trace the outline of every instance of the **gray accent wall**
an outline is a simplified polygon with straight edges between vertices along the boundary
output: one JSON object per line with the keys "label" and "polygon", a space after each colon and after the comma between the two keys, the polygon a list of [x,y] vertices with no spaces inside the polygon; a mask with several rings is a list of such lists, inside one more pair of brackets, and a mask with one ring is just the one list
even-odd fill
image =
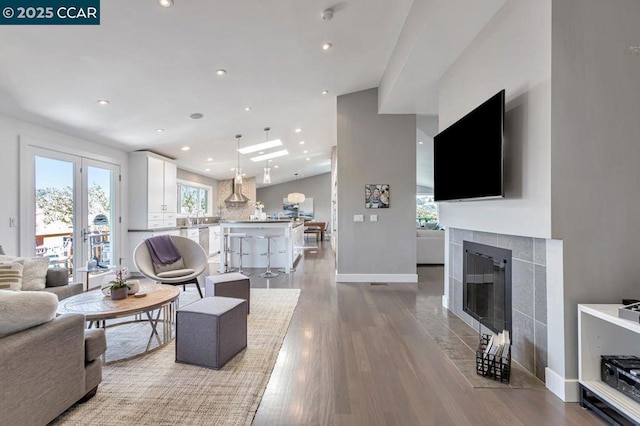
{"label": "gray accent wall", "polygon": [[628,52],[629,45],[638,45],[640,38],[640,3],[636,0],[618,0],[612,3],[593,0],[555,0],[553,4],[553,27],[552,66],[553,84],[551,125],[552,227],[553,237],[564,241],[564,342],[566,375],[577,379],[577,303],[621,303],[621,298],[640,298],[640,169],[638,165],[640,158],[640,56]]}
{"label": "gray accent wall", "polygon": [[314,220],[326,222],[328,225],[327,229],[330,230],[331,211],[330,207],[331,203],[331,174],[327,173],[306,178],[301,178],[297,180],[260,188],[257,189],[256,196],[256,200],[262,201],[264,205],[264,212],[270,215],[280,213],[283,209],[283,200],[290,192],[301,192],[308,198],[313,198]]}
{"label": "gray accent wall", "polygon": [[512,250],[512,358],[544,382],[547,363],[547,339],[546,240],[528,237],[513,236],[453,228],[449,228],[449,281],[453,283],[449,296],[449,307],[452,311],[475,329],[478,330],[478,322],[463,311],[463,264],[464,258],[463,241],[474,242]]}
{"label": "gray accent wall", "polygon": [[[416,274],[415,216],[416,160],[416,115],[390,115],[378,114],[378,101],[376,88],[337,97],[337,125],[338,227],[337,274]],[[390,184],[390,209],[366,209],[364,199],[364,184]],[[365,215],[365,222],[354,222],[354,215]],[[377,214],[379,222],[370,222],[369,214]]]}

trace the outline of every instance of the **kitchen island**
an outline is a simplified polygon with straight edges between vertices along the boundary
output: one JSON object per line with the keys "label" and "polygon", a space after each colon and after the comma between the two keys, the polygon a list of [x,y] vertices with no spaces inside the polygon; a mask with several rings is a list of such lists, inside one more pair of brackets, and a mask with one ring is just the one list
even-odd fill
{"label": "kitchen island", "polygon": [[[223,220],[219,222],[220,228],[220,273],[224,272],[225,239],[229,233],[242,233],[247,235],[243,240],[243,268],[267,268],[267,239],[262,237],[266,235],[274,236],[271,241],[271,268],[280,268],[287,273],[291,272],[297,259],[301,255],[304,244],[304,227],[302,221],[282,220],[252,221],[227,221]],[[231,251],[228,255],[230,267],[238,268],[240,263],[238,238],[230,238],[229,242]]]}

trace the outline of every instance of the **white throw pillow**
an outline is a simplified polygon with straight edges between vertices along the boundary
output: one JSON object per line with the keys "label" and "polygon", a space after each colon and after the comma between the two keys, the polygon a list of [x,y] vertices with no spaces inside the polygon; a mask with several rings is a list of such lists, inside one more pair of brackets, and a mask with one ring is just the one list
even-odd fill
{"label": "white throw pillow", "polygon": [[0,261],[16,261],[20,260],[24,261],[24,268],[22,274],[22,290],[30,291],[33,290],[43,290],[46,286],[46,277],[50,259],[38,257],[33,258],[8,256],[0,256]]}
{"label": "white throw pillow", "polygon": [[[0,289],[10,290],[15,291],[20,291],[22,287],[23,267],[23,261],[15,261],[13,262],[0,262]],[[9,284],[9,288],[5,288],[3,287]]]}
{"label": "white throw pillow", "polygon": [[50,321],[55,318],[58,305],[58,299],[55,294],[47,292],[35,291],[24,291],[20,292],[4,290],[0,290],[0,338],[7,336]]}

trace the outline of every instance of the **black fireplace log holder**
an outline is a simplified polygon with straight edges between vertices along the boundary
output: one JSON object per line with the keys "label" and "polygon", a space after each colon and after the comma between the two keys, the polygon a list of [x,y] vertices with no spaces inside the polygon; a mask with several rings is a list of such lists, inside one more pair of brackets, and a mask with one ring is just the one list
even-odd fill
{"label": "black fireplace log holder", "polygon": [[506,354],[502,354],[501,356],[485,353],[486,348],[492,336],[488,334],[480,333],[479,336],[479,343],[476,352],[476,371],[478,375],[508,384],[510,380],[511,360],[511,347],[510,344]]}

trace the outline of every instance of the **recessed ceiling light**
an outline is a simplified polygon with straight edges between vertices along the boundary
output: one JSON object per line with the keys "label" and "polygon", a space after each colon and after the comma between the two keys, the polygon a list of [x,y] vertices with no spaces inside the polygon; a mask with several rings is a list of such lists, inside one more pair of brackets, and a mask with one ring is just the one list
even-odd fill
{"label": "recessed ceiling light", "polygon": [[243,154],[246,154],[263,150],[271,148],[282,145],[282,142],[279,138],[274,140],[268,141],[263,143],[252,145],[247,147],[241,148],[238,151]]}
{"label": "recessed ceiling light", "polygon": [[220,76],[222,76],[226,74],[228,72],[224,69],[218,69],[217,71],[216,69],[216,74]]}
{"label": "recessed ceiling light", "polygon": [[421,141],[420,141],[417,143],[421,145],[424,143]]}
{"label": "recessed ceiling light", "polygon": [[242,176],[246,176],[247,174],[246,173],[242,173]]}
{"label": "recessed ceiling light", "polygon": [[246,111],[251,111],[252,109],[252,107],[248,106],[243,109]]}
{"label": "recessed ceiling light", "polygon": [[325,95],[329,93],[329,91],[328,90],[324,90],[321,92],[323,96],[324,95]]}
{"label": "recessed ceiling light", "polygon": [[251,158],[252,161],[257,162],[275,158],[289,154],[287,150],[286,149],[284,150],[278,151],[271,153]]}
{"label": "recessed ceiling light", "polygon": [[300,145],[304,145],[305,143],[305,141],[300,141],[299,143]]}
{"label": "recessed ceiling light", "polygon": [[208,162],[214,161],[213,160],[213,158],[210,157],[205,160]]}
{"label": "recessed ceiling light", "polygon": [[159,128],[155,130],[157,131],[155,132],[161,133],[165,131],[165,129]]}
{"label": "recessed ceiling light", "polygon": [[326,51],[327,50],[331,49],[332,47],[332,43],[327,42],[322,45],[322,49]]}
{"label": "recessed ceiling light", "polygon": [[97,103],[101,105],[106,105],[110,104],[110,101],[103,99],[99,99],[101,100],[97,100]]}
{"label": "recessed ceiling light", "polygon": [[166,8],[172,7],[174,3],[173,0],[158,0],[158,3],[161,7]]}
{"label": "recessed ceiling light", "polygon": [[306,161],[310,161],[310,158],[306,158]]}
{"label": "recessed ceiling light", "polygon": [[260,155],[264,154],[264,151],[260,151],[259,153]]}
{"label": "recessed ceiling light", "polygon": [[306,153],[304,154],[308,153],[308,150],[304,150],[303,153]]}
{"label": "recessed ceiling light", "polygon": [[279,165],[275,165],[274,168],[279,168]]}
{"label": "recessed ceiling light", "polygon": [[303,131],[302,130],[301,128],[296,128],[295,131],[295,133],[299,133]]}
{"label": "recessed ceiling light", "polygon": [[195,120],[203,118],[205,116],[201,113],[194,113],[190,115],[190,118]]}
{"label": "recessed ceiling light", "polygon": [[206,168],[205,171],[205,172],[209,172],[210,170],[210,168]]}
{"label": "recessed ceiling light", "polygon": [[234,171],[235,171],[235,168],[232,168],[229,170]]}
{"label": "recessed ceiling light", "polygon": [[189,146],[185,146],[180,149],[183,151],[189,151],[190,149],[190,147]]}

